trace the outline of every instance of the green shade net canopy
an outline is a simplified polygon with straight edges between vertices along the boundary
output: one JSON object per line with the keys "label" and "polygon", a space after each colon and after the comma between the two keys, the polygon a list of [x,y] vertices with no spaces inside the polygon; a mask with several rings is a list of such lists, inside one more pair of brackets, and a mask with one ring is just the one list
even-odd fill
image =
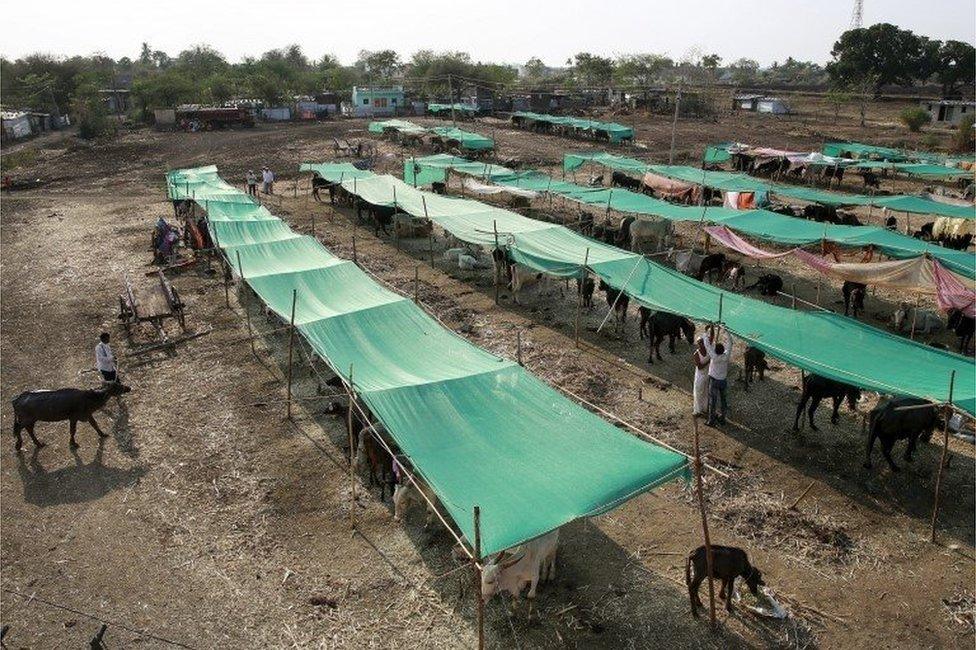
{"label": "green shade net canopy", "polygon": [[371,122],[368,127],[369,132],[380,134],[390,131],[411,135],[424,135],[431,134],[446,140],[456,142],[460,148],[471,151],[481,151],[494,149],[494,141],[490,138],[479,134],[466,131],[453,127],[438,127],[426,128],[407,121],[394,119],[383,121]]}
{"label": "green shade net canopy", "polygon": [[[423,191],[392,176],[378,175],[370,179],[341,182],[343,187],[371,204],[395,206],[411,215],[429,218],[461,240],[489,248],[494,245],[497,230],[499,243],[515,261],[550,275],[579,278],[586,268],[647,307],[683,315],[698,321],[723,321],[730,331],[768,354],[810,372],[885,394],[907,395],[939,402],[948,402],[951,377],[956,377],[952,403],[971,414],[976,410],[976,366],[970,359],[873,328],[851,318],[828,312],[808,312],[780,307],[702,283],[638,255],[592,240],[563,226],[533,219],[473,200],[448,197]],[[341,171],[327,164],[303,164],[301,170],[311,171],[332,182],[339,182]],[[424,165],[423,158],[405,163],[412,169]],[[541,188],[546,186],[535,177],[527,178]]]}
{"label": "green shade net canopy", "polygon": [[[535,538],[577,518],[603,513],[639,494],[676,477],[688,475],[687,457],[626,433],[568,399],[514,362],[492,355],[444,328],[412,301],[376,283],[354,263],[336,257],[312,237],[297,234],[265,208],[223,181],[212,166],[172,171],[167,176],[170,200],[192,200],[207,210],[211,235],[236,274],[282,319],[289,321],[294,298],[294,324],[313,349],[349,384],[391,436],[415,470],[432,487],[447,514],[468,540],[475,540],[473,509],[479,506],[482,555],[491,554]],[[374,176],[346,164],[333,165],[326,174],[377,199],[380,191]],[[415,195],[403,195],[414,208]]]}
{"label": "green shade net canopy", "polygon": [[[825,240],[849,247],[875,246],[880,252],[897,259],[907,259],[927,254],[937,259],[947,268],[966,277],[976,278],[976,258],[970,252],[953,250],[894,232],[878,226],[854,226],[827,224],[787,216],[764,210],[743,211],[720,207],[683,206],[618,187],[611,188],[580,186],[533,171],[519,172],[491,163],[473,162],[460,157],[441,155],[406,159],[404,166],[404,177],[408,183],[420,185],[444,181],[448,170],[481,178],[502,186],[550,193],[588,206],[682,222],[706,222],[724,226],[755,238],[791,246],[815,244]],[[579,157],[624,171],[639,173],[649,167],[641,161],[602,153],[598,154],[580,154]],[[746,176],[743,187],[757,187],[756,180]],[[705,172],[707,179],[723,172]],[[700,181],[703,170],[695,170]]]}
{"label": "green shade net canopy", "polygon": [[559,116],[521,111],[511,113],[511,119],[515,122],[523,122],[528,124],[537,123],[544,123],[556,126],[565,127],[588,134],[595,137],[600,136],[606,137],[612,144],[634,139],[634,132],[632,128],[621,124],[566,116]]}

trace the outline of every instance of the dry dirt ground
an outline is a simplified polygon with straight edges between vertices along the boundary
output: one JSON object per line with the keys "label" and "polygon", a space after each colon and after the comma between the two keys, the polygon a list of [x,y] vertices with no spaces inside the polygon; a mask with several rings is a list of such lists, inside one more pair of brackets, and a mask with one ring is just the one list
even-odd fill
{"label": "dry dirt ground", "polygon": [[[305,345],[298,341],[295,364],[299,402],[293,422],[285,419],[286,334],[264,318],[246,290],[231,285],[227,307],[220,277],[202,267],[171,275],[188,308],[188,329],[211,332],[180,345],[175,354],[131,355],[151,334],[140,330],[129,340],[115,317],[122,280],[145,281],[151,224],[173,211],[165,201],[163,174],[168,168],[215,163],[232,183],[265,163],[279,172],[279,194],[267,206],[299,230],[315,233],[336,254],[352,256],[353,216],[292,192],[298,162],[334,159],[331,136],[367,137],[364,121],[350,121],[219,133],[167,134],[138,130],[94,147],[66,140],[39,143],[34,164],[15,173],[46,180],[38,189],[2,197],[2,402],[29,388],[92,384],[92,351],[98,331],[111,330],[131,394],[96,417],[111,435],[102,444],[86,425],[79,425],[79,451],[68,450],[66,423],[38,425],[46,448],[15,453],[9,433],[0,455],[0,598],[8,648],[82,647],[107,620],[106,647],[472,647],[476,641],[471,573],[450,558],[451,539],[443,530],[424,529],[419,512],[400,527],[375,489],[359,488],[356,534],[349,529],[350,492],[343,423],[328,416]],[[712,539],[744,547],[792,616],[784,623],[720,611],[718,632],[690,616],[683,576],[683,555],[701,542],[700,522],[691,491],[679,481],[639,497],[607,515],[568,526],[561,537],[559,578],[540,592],[537,618],[489,602],[486,629],[489,647],[973,647],[974,449],[953,439],[936,544],[926,541],[940,448],[923,443],[914,463],[895,475],[880,463],[864,471],[860,419],[845,412],[835,428],[820,411],[821,432],[790,432],[799,372],[775,362],[773,372],[746,392],[738,382],[732,386],[733,422],[722,430],[701,428],[706,459],[732,476],[705,475]],[[678,448],[691,450],[689,347],[649,367],[633,319],[625,338],[594,332],[604,313],[599,304],[584,317],[583,350],[572,345],[575,296],[552,283],[516,307],[505,293],[496,307],[490,277],[427,262],[425,242],[395,242],[357,228],[357,260],[380,280],[412,294],[417,267],[419,300],[450,327],[494,353],[515,357],[515,331],[522,331],[524,363],[553,384],[581,395]],[[863,132],[851,114],[839,122],[814,112],[787,120],[742,115],[679,123],[679,146],[696,157],[707,141],[736,140],[786,147],[817,146],[820,140],[843,136],[884,143],[898,136],[882,117],[895,109],[883,105]],[[494,127],[501,156],[552,169],[566,152],[592,145]],[[671,137],[668,119],[637,117],[639,138],[659,160]],[[782,271],[802,296],[813,298],[815,278],[785,264]],[[378,168],[396,170],[407,150],[381,141]],[[880,292],[869,300],[868,313],[884,313],[898,297]],[[244,312],[259,332],[252,355]],[[0,424],[8,433],[13,419],[6,406]],[[471,128],[492,131],[489,121]],[[789,506],[812,485],[795,509]]]}

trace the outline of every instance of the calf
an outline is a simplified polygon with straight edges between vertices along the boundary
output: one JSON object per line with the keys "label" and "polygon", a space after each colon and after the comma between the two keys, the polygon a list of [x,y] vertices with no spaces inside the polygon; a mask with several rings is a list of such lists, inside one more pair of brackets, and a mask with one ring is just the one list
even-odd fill
{"label": "calf", "polygon": [[589,310],[593,305],[592,299],[595,287],[595,283],[592,277],[587,276],[581,281],[578,277],[576,280],[577,291],[581,298],[581,303],[583,307]]}
{"label": "calf", "polygon": [[[436,496],[432,489],[420,477],[414,476],[417,485],[407,477],[397,485],[393,492],[394,514],[393,520],[398,522],[402,521],[411,505],[424,505],[427,511],[424,528],[428,528],[435,516],[435,510],[431,504],[436,503]],[[394,474],[398,474],[398,469],[395,465],[398,462],[394,459]]]}
{"label": "calf", "polygon": [[704,256],[697,271],[696,278],[702,282],[707,276],[709,283],[714,283],[716,276],[720,277],[727,264],[727,259],[724,253],[715,253]]}
{"label": "calf", "polygon": [[26,391],[16,396],[12,401],[14,416],[13,434],[16,438],[15,449],[19,451],[22,446],[21,430],[26,429],[37,449],[45,445],[37,439],[34,430],[36,422],[55,422],[69,420],[70,447],[75,449],[79,446],[75,438],[77,421],[86,421],[93,427],[100,437],[107,437],[94,419],[93,414],[104,407],[110,397],[122,395],[131,391],[129,387],[117,382],[112,382],[100,389],[86,389],[65,388],[54,390],[44,390]]}
{"label": "calf", "polygon": [[627,312],[629,305],[629,296],[617,289],[610,287],[606,282],[601,279],[599,285],[599,290],[605,292],[605,296],[607,303],[614,310],[615,326],[615,330],[624,333]]}
{"label": "calf", "polygon": [[396,215],[393,222],[394,232],[397,238],[426,238],[430,236],[433,230],[433,225],[431,221],[426,219],[418,219],[401,213]]}
{"label": "calf", "polygon": [[[880,440],[882,452],[893,472],[900,471],[891,457],[891,451],[895,442],[900,439],[907,439],[908,443],[904,456],[905,462],[911,462],[919,437],[927,441],[931,436],[932,431],[940,422],[935,406],[926,400],[909,397],[885,398],[870,411],[868,422],[868,436],[865,468],[872,468],[871,457],[876,437]],[[900,407],[921,407],[898,411]]]}
{"label": "calf", "polygon": [[631,177],[619,171],[612,171],[612,185],[629,189],[640,191],[643,185],[642,181]]}
{"label": "calf", "polygon": [[798,431],[801,414],[808,400],[811,402],[808,413],[810,426],[813,431],[819,431],[814,422],[814,414],[822,399],[830,397],[833,401],[833,411],[831,417],[831,423],[836,425],[839,419],[838,413],[840,404],[846,397],[850,411],[856,411],[856,405],[861,396],[860,388],[813,374],[805,376],[803,384],[801,398],[796,410],[793,430]]}
{"label": "calf", "polygon": [[853,311],[853,317],[856,319],[859,312],[864,311],[864,301],[866,290],[866,284],[849,281],[845,281],[842,286],[842,290],[844,305],[844,316],[849,315],[849,311]]}
{"label": "calf", "polygon": [[669,340],[669,351],[675,355],[675,341],[683,335],[690,345],[693,345],[695,328],[693,323],[686,318],[664,311],[651,312],[648,308],[641,306],[638,310],[640,317],[640,336],[642,340],[646,335],[649,340],[649,352],[648,363],[653,364],[655,353],[659,361],[663,360],[659,348],[666,335]]}
{"label": "calf", "polygon": [[527,596],[531,600],[535,598],[538,583],[554,579],[556,570],[556,556],[558,545],[558,529],[531,541],[503,552],[487,560],[482,571],[482,581],[481,586],[483,598],[487,600],[499,593],[508,592],[515,600],[519,599],[526,584],[530,585]]}
{"label": "calf", "polygon": [[368,427],[361,428],[358,435],[358,448],[355,455],[354,470],[359,473],[364,465],[369,469],[369,486],[377,485],[381,486],[381,500],[385,500],[385,493],[388,486],[392,486],[393,480],[390,465],[387,461],[388,454],[376,437],[386,430],[380,425],[376,425],[376,432],[372,433]]}
{"label": "calf", "polygon": [[[733,612],[732,598],[735,578],[741,577],[745,580],[747,587],[754,596],[758,596],[758,589],[765,584],[760,570],[752,566],[745,551],[735,547],[712,545],[712,565],[711,577],[722,580],[719,596],[726,602],[727,612]],[[688,588],[693,617],[698,618],[698,608],[704,606],[698,594],[701,583],[709,576],[707,554],[704,546],[700,546],[687,556],[685,568],[685,580]]]}
{"label": "calf", "polygon": [[776,296],[783,289],[783,281],[781,277],[776,274],[764,274],[758,277],[755,283],[745,288],[747,289],[758,288],[761,295],[768,296]]}
{"label": "calf", "polygon": [[923,224],[920,229],[914,232],[912,236],[917,239],[928,241],[933,239],[933,234],[934,222],[928,222]]}
{"label": "calf", "polygon": [[522,305],[519,301],[519,296],[522,290],[539,282],[543,278],[543,273],[537,272],[526,266],[514,263],[509,266],[509,271],[510,277],[509,282],[509,286],[513,293],[513,301],[518,305]]}
{"label": "calf", "polygon": [[744,380],[746,391],[753,378],[754,374],[758,374],[759,380],[764,380],[764,371],[769,369],[765,353],[761,350],[755,347],[747,346],[744,353]]}
{"label": "calf", "polygon": [[961,309],[952,309],[948,312],[947,327],[953,331],[959,339],[959,350],[961,354],[969,354],[969,349],[973,342],[974,334],[976,330],[976,321],[973,317],[967,316]]}

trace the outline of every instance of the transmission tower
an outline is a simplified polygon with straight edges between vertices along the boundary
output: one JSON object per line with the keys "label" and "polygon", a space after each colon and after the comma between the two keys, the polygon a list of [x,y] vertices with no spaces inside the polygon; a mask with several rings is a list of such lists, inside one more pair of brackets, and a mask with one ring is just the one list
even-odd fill
{"label": "transmission tower", "polygon": [[863,0],[855,0],[852,14],[851,25],[851,29],[858,29],[862,27],[863,11]]}

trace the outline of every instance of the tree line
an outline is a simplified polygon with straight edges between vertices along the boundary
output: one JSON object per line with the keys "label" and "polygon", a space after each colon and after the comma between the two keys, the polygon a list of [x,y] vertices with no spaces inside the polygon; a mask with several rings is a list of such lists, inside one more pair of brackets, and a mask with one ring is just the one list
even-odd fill
{"label": "tree line", "polygon": [[70,113],[81,119],[98,120],[101,102],[98,90],[128,86],[138,116],[146,117],[151,109],[187,103],[221,104],[233,99],[255,99],[272,106],[288,101],[291,97],[329,91],[345,93],[354,85],[399,83],[421,98],[442,99],[472,83],[500,91],[534,87],[646,87],[657,84],[726,82],[739,85],[788,84],[812,85],[830,83],[833,87],[863,94],[879,92],[884,85],[938,82],[948,95],[973,82],[975,53],[972,45],[956,41],[936,41],[886,23],[844,32],[831,49],[832,60],[825,65],[791,59],[764,68],[750,59],[738,59],[723,66],[721,56],[693,49],[677,60],[660,54],[642,53],[608,57],[581,51],[558,67],[548,67],[537,57],[520,66],[476,61],[466,52],[421,50],[404,60],[395,50],[361,51],[352,65],[344,65],[332,54],[311,60],[297,44],[233,62],[208,45],[198,45],[171,56],[144,43],[138,56],[115,59],[102,55],[61,57],[35,53],[15,60],[0,59],[0,92],[7,107],[25,107],[59,114]]}

